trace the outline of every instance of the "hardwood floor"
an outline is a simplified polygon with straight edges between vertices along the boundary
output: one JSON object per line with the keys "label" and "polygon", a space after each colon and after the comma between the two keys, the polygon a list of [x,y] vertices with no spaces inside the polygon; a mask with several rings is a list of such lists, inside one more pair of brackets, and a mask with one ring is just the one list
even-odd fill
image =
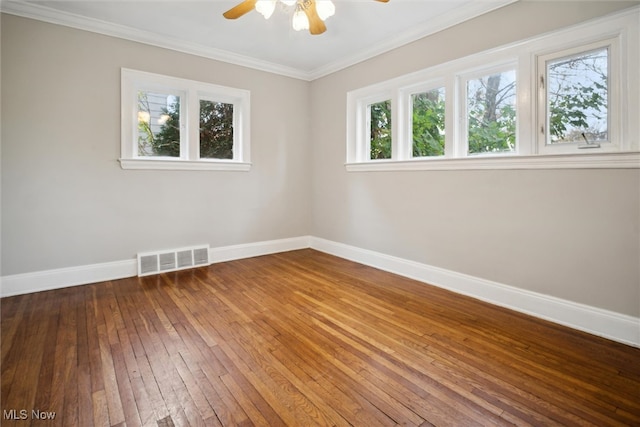
{"label": "hardwood floor", "polygon": [[157,276],[121,280],[2,299],[2,426],[54,425],[59,426],[275,426],[512,425],[640,425],[640,350],[585,334],[311,250],[303,250],[213,265],[209,267]]}

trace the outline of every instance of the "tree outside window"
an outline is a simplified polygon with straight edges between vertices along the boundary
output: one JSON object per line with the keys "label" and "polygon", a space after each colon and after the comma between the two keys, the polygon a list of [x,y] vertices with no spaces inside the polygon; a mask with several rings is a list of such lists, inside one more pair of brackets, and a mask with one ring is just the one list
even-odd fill
{"label": "tree outside window", "polygon": [[585,137],[590,141],[604,142],[608,140],[608,48],[602,48],[597,50],[557,59],[547,62],[547,116],[549,130],[547,143],[554,144],[583,142]]}
{"label": "tree outside window", "polygon": [[515,152],[516,144],[516,76],[515,69],[494,74],[467,81],[468,150],[469,154],[508,152]]}
{"label": "tree outside window", "polygon": [[413,158],[420,157],[444,156],[445,152],[445,88],[438,88],[426,92],[413,94],[411,97],[412,105],[412,136],[413,147],[412,154]]}
{"label": "tree outside window", "polygon": [[146,156],[180,157],[180,97],[170,94],[145,91],[138,91],[138,156]]}
{"label": "tree outside window", "polygon": [[387,100],[369,105],[370,117],[370,157],[372,160],[381,159],[392,159],[392,128],[391,105],[391,101]]}
{"label": "tree outside window", "polygon": [[199,142],[200,146],[200,158],[215,159],[233,159],[234,132],[233,121],[233,104],[204,100],[200,100]]}
{"label": "tree outside window", "polygon": [[[138,91],[138,155],[145,156],[180,157],[181,144],[180,113],[180,97],[172,95],[143,91]],[[211,159],[233,159],[234,132],[233,125],[233,104],[204,100],[200,100],[199,119],[199,136],[200,158]]]}

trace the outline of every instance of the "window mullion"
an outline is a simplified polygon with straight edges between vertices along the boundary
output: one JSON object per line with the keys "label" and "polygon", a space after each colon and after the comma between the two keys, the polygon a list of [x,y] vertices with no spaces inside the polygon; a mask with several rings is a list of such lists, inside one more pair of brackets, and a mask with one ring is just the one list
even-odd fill
{"label": "window mullion", "polygon": [[534,83],[533,81],[537,102],[537,115],[536,120],[534,123],[534,137],[533,139],[536,144],[536,152],[539,153],[543,152],[546,145],[547,134],[548,130],[547,99],[545,60],[540,57],[537,58],[535,71],[533,74]]}
{"label": "window mullion", "polygon": [[182,141],[182,145],[185,149],[184,158],[191,160],[197,160],[200,158],[199,141],[199,119],[200,115],[199,100],[197,90],[191,89],[186,92],[186,100],[185,104],[187,107],[186,113],[185,128],[184,134],[186,138],[186,141]]}
{"label": "window mullion", "polygon": [[466,157],[468,150],[468,123],[467,119],[466,84],[466,79],[461,76],[456,76],[455,81],[456,90],[455,91],[455,113],[454,117],[456,121],[455,129],[456,131],[455,140],[454,157]]}
{"label": "window mullion", "polygon": [[536,138],[530,135],[535,135],[536,119],[536,109],[531,100],[535,100],[537,94],[535,81],[536,77],[536,67],[535,62],[530,54],[524,53],[519,56],[516,68],[516,84],[517,88],[516,99],[516,153],[519,155],[530,155],[536,153]]}
{"label": "window mullion", "polygon": [[407,114],[405,106],[402,102],[400,93],[397,89],[391,96],[392,133],[392,145],[391,154],[392,160],[405,160],[409,159],[405,126],[406,119],[405,118]]}
{"label": "window mullion", "polygon": [[402,151],[402,160],[413,159],[413,136],[412,125],[413,121],[412,117],[413,115],[412,94],[410,91],[405,89],[398,92],[399,117],[397,121],[398,125],[398,131],[400,144]]}
{"label": "window mullion", "polygon": [[363,105],[364,109],[364,121],[365,127],[364,131],[365,139],[364,141],[365,143],[361,154],[363,161],[371,160],[371,120],[372,122],[370,104],[366,103]]}
{"label": "window mullion", "polygon": [[460,133],[456,125],[457,110],[457,95],[456,78],[453,74],[446,77],[445,86],[445,157],[450,158],[457,157],[457,148]]}
{"label": "window mullion", "polygon": [[242,124],[242,115],[240,110],[240,106],[238,101],[232,102],[233,108],[232,126],[233,130],[233,145],[232,160],[238,160],[242,158],[244,153],[243,152],[244,148],[241,143],[243,129]]}

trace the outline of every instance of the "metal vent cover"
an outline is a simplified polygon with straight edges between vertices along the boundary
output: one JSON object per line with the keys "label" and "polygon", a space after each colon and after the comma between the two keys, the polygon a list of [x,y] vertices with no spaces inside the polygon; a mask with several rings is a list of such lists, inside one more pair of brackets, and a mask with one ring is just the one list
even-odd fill
{"label": "metal vent cover", "polygon": [[158,261],[158,257],[154,254],[155,255],[147,255],[139,257],[139,275],[149,274],[159,271]]}
{"label": "metal vent cover", "polygon": [[197,246],[151,252],[137,253],[138,263],[138,276],[143,276],[173,271],[186,269],[199,266],[205,266],[210,264],[209,257],[209,245],[204,246]]}
{"label": "metal vent cover", "polygon": [[193,250],[182,250],[184,251],[180,251],[176,252],[177,258],[178,268],[187,268],[193,266]]}
{"label": "metal vent cover", "polygon": [[159,254],[160,266],[160,270],[162,271],[175,270],[176,268],[176,259],[175,252],[171,252],[167,253],[163,253]]}
{"label": "metal vent cover", "polygon": [[209,249],[208,247],[206,248],[202,248],[194,249],[193,253],[194,259],[194,264],[197,265],[206,265],[210,264],[209,259]]}

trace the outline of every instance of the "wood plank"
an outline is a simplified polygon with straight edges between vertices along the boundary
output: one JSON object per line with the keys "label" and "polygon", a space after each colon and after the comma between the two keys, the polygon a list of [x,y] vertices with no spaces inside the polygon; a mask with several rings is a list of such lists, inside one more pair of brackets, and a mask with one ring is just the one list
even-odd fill
{"label": "wood plank", "polygon": [[[43,348],[48,339],[47,334],[51,329],[49,325],[57,320],[58,315],[55,306],[53,293],[47,292],[34,295],[32,299],[33,304],[25,313],[17,333],[23,339],[14,341],[12,348],[5,356],[1,364],[15,364],[15,368],[10,368],[14,373],[13,380],[10,385],[1,388],[8,394],[2,397],[3,425],[19,425],[23,420],[12,421],[4,417],[4,410],[26,411],[27,417],[31,416],[31,410],[35,409],[35,401],[42,401],[38,397],[40,375],[40,368],[43,362],[43,358],[50,350]],[[51,387],[45,386],[41,389],[46,393]],[[4,327],[4,320],[1,327]]]}
{"label": "wood plank", "polygon": [[78,399],[77,403],[78,407],[78,426],[90,426],[94,424],[93,403],[91,385],[91,372],[89,364],[85,363],[86,364],[79,365],[77,369],[77,382],[76,384]]}
{"label": "wood plank", "polygon": [[[138,411],[138,406],[136,403],[136,397],[133,391],[133,385],[127,371],[122,347],[118,341],[110,345],[115,375],[118,386],[118,390],[122,409],[124,417],[123,421],[126,421],[127,426],[142,426],[142,418]],[[140,406],[144,406],[145,402],[140,402]]]}
{"label": "wood plank", "polygon": [[[110,424],[114,425],[125,421],[124,415],[123,404],[120,394],[116,374],[116,368],[114,364],[112,349],[112,343],[116,343],[116,333],[109,334],[109,330],[113,330],[114,326],[111,321],[112,317],[108,314],[112,308],[106,303],[107,299],[104,295],[101,295],[98,300],[96,313],[97,335],[101,369],[104,388],[99,391],[104,391],[104,398],[107,404]],[[106,286],[99,292],[106,295],[108,286]],[[114,338],[109,336],[114,334]]]}
{"label": "wood plank", "polygon": [[111,424],[109,420],[109,411],[107,405],[107,399],[106,394],[104,390],[93,392],[92,397],[93,421],[93,425],[97,427],[109,427]]}
{"label": "wood plank", "polygon": [[57,411],[56,420],[37,421],[38,425],[126,426],[191,425],[195,426],[376,425],[382,426],[477,425],[640,425],[640,349],[622,345],[404,278],[311,250],[300,250],[145,278],[134,278],[1,299],[1,390],[3,426],[36,424],[11,418],[12,409]]}

